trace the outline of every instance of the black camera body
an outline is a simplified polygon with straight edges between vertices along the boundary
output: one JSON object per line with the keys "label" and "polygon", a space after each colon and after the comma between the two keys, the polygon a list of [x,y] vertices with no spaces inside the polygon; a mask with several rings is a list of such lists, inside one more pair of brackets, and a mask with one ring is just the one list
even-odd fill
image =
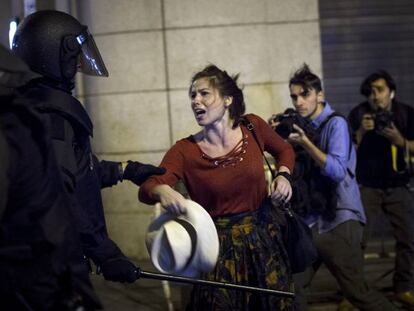
{"label": "black camera body", "polygon": [[303,117],[292,108],[287,108],[284,113],[277,114],[273,117],[273,121],[279,123],[275,128],[275,132],[281,136],[282,138],[287,139],[289,135],[295,131],[293,124],[295,124],[301,128],[311,140],[316,136],[316,131],[311,125],[311,121],[308,119]]}
{"label": "black camera body", "polygon": [[380,109],[382,110],[379,110],[374,113],[374,129],[376,132],[380,132],[386,128],[387,127],[391,127],[391,126],[393,119],[393,115],[390,111],[384,110]]}

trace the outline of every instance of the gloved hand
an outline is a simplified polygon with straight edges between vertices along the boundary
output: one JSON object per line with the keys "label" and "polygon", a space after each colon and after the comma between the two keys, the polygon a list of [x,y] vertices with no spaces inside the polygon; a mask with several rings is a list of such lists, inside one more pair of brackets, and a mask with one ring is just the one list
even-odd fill
{"label": "gloved hand", "polygon": [[147,178],[153,175],[161,175],[165,173],[165,168],[162,168],[154,166],[149,164],[145,164],[138,162],[132,161],[128,161],[128,163],[124,171],[123,175],[123,179],[126,179],[131,181],[136,184],[136,185],[141,186],[142,183],[145,182]]}
{"label": "gloved hand", "polygon": [[125,257],[118,257],[116,258],[111,258],[103,262],[100,266],[101,271],[105,279],[111,281],[125,283],[123,282],[132,283],[139,277],[137,272],[138,268],[130,261]]}

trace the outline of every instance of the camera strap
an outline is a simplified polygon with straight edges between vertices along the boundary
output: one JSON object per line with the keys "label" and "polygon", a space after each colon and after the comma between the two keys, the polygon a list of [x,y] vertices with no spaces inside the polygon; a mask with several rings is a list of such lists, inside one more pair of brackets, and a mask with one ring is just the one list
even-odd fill
{"label": "camera strap", "polygon": [[398,148],[396,145],[392,144],[391,145],[392,168],[397,173],[402,174],[407,172],[408,171],[411,175],[413,172],[413,166],[410,152],[408,146],[407,142],[404,138],[404,148],[403,146],[404,154],[404,162],[406,166],[403,170],[399,170],[397,161],[398,157]]}
{"label": "camera strap", "polygon": [[407,139],[404,139],[404,141],[405,157],[404,157],[407,167],[408,170],[409,168],[409,173],[412,174],[414,173],[413,163],[414,159],[411,154],[407,141]]}
{"label": "camera strap", "polygon": [[391,151],[392,163],[392,167],[395,172],[400,173],[400,174],[405,172],[405,170],[399,171],[401,170],[398,170],[397,158],[398,150],[396,145],[392,144],[391,145]]}

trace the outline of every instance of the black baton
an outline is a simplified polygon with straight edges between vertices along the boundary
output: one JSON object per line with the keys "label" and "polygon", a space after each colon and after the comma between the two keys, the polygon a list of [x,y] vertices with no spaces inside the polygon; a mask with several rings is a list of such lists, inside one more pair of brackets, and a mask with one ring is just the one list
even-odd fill
{"label": "black baton", "polygon": [[277,290],[255,287],[235,284],[231,283],[211,281],[205,280],[186,277],[172,275],[168,274],[149,272],[138,269],[136,272],[138,278],[142,278],[162,280],[173,281],[171,282],[187,283],[195,285],[199,285],[217,287],[222,288],[239,290],[253,292],[263,294],[267,294],[285,297],[294,298],[295,294],[291,292],[279,291]]}

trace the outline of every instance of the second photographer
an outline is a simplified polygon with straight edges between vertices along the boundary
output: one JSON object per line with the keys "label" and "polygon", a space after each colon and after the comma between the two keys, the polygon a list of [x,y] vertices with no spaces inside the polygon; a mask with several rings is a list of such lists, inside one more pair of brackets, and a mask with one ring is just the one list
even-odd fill
{"label": "second photographer", "polygon": [[383,212],[392,225],[393,233],[396,240],[396,251],[395,272],[393,278],[394,288],[396,299],[408,306],[414,307],[414,214],[413,195],[407,186],[412,175],[410,159],[410,155],[414,150],[414,108],[395,100],[396,85],[392,77],[386,71],[378,71],[368,76],[361,85],[361,94],[365,96],[368,100],[353,108],[349,115],[349,119],[358,148],[356,176],[359,184],[363,203],[367,216],[367,226],[365,230],[365,238],[368,239],[376,226],[376,221]]}
{"label": "second photographer", "polygon": [[[318,169],[321,175],[325,176],[333,189],[336,198],[333,208],[333,214],[328,217],[315,206],[304,218],[307,224],[312,227],[313,238],[318,254],[318,260],[304,272],[294,275],[296,294],[295,302],[297,311],[307,310],[306,290],[310,287],[311,282],[320,265],[324,263],[337,281],[345,297],[361,310],[382,311],[397,310],[387,299],[368,285],[364,278],[361,242],[365,217],[356,180],[353,174],[356,164],[356,154],[352,144],[347,123],[344,117],[338,116],[324,99],[321,79],[311,71],[306,64],[294,73],[289,82],[290,97],[295,110],[300,116],[309,121],[302,123],[303,129],[297,123],[293,124],[293,129],[287,139],[293,144],[302,148],[309,155],[312,162]],[[308,122],[316,132],[320,132],[319,137],[310,138],[309,130],[304,128]]]}

